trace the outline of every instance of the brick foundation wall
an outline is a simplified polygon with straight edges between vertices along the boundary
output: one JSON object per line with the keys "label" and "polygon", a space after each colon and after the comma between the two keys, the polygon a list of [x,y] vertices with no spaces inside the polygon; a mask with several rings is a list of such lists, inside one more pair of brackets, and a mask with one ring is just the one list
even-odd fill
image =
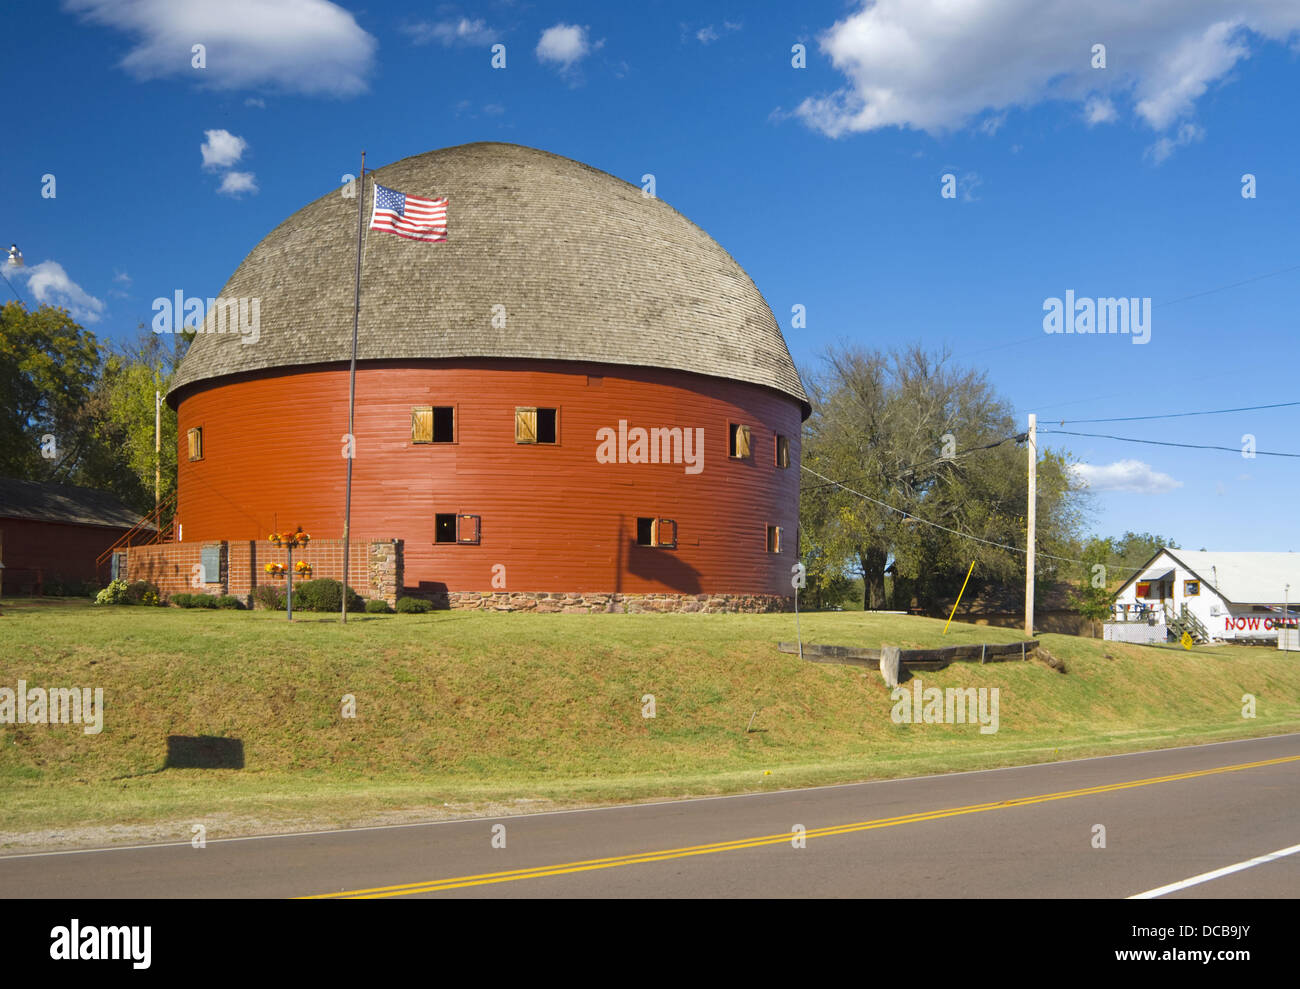
{"label": "brick foundation wall", "polygon": [[[146,580],[157,584],[164,599],[178,593],[233,594],[248,602],[256,587],[265,585],[283,587],[287,578],[267,575],[264,568],[268,563],[288,564],[288,550],[264,541],[178,542],[131,547],[128,551],[125,580]],[[381,598],[394,607],[403,580],[401,540],[354,540],[350,542],[348,583],[364,598]],[[306,548],[294,551],[294,563],[304,560],[312,564],[314,578],[343,579],[343,540],[311,540]],[[220,547],[220,580],[194,586],[195,566],[200,564],[204,547]],[[295,584],[305,579],[295,574]]]}
{"label": "brick foundation wall", "polygon": [[760,613],[789,611],[793,609],[793,598],[775,595],[709,594],[687,595],[667,594],[505,592],[439,592],[423,595],[440,608],[504,611],[531,611],[541,613],[631,613],[684,612],[709,613]]}

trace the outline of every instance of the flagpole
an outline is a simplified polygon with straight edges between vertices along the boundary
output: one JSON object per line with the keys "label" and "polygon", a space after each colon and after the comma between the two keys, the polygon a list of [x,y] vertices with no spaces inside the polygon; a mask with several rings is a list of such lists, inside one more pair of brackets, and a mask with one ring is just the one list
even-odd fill
{"label": "flagpole", "polygon": [[345,517],[343,531],[343,577],[341,599],[341,622],[346,624],[350,544],[350,515],[353,456],[355,452],[354,422],[357,349],[360,296],[365,178],[365,153],[363,149],[361,157],[360,189],[358,195],[357,230],[357,247],[355,268],[354,311],[351,352],[348,425],[346,453],[347,469],[345,495]]}

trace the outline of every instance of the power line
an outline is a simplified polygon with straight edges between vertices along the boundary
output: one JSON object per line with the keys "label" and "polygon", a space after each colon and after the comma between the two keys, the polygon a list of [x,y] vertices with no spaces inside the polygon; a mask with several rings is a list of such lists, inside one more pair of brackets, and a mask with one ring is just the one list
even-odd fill
{"label": "power line", "polygon": [[[990,546],[1023,554],[1027,553],[1027,549],[986,539],[933,522],[862,493],[840,482],[826,477],[801,463],[801,469],[832,485],[839,487],[845,491],[903,516],[952,534]],[[1122,564],[1112,564],[1112,561],[1088,561],[1062,557],[1044,553],[1037,553],[1041,557],[1058,561],[1090,566],[1100,563],[1107,566],[1115,565],[1120,570],[1130,569],[1136,572],[1135,568],[1127,568]]]}
{"label": "power line", "polygon": [[1294,265],[1279,270],[1250,277],[1243,280],[1160,303],[1158,305],[1171,305],[1240,286],[1293,271],[1300,270],[1300,265]]}
{"label": "power line", "polygon": [[917,463],[901,469],[899,473],[904,474],[918,468],[948,460],[954,460],[958,457],[966,456],[977,452],[997,447],[1010,441],[1024,442],[1028,437],[1028,433],[1018,433],[987,444],[956,452],[950,457],[943,456],[926,461]]}
{"label": "power line", "polygon": [[[1161,441],[1092,433],[1076,432],[1060,430],[1041,430],[1045,433],[1109,439],[1118,441],[1143,444],[1195,449],[1199,449],[1223,451],[1241,454],[1243,448],[1211,445],[1180,443],[1168,441]],[[1290,458],[1300,458],[1300,453],[1277,452],[1256,450],[1255,455],[1275,456]]]}
{"label": "power line", "polygon": [[[954,460],[981,451],[994,448],[1010,441],[1024,442],[1027,438],[1028,433],[1019,433],[984,445],[957,451],[949,457],[942,456],[926,461],[916,463],[900,469],[896,472],[901,476],[918,468],[941,462]],[[820,484],[802,486],[801,490],[806,492],[836,485],[840,482],[828,481]]]}
{"label": "power line", "polygon": [[1061,420],[1059,425],[1137,421],[1163,419],[1253,411],[1287,407],[1300,406],[1300,401],[1288,402],[1226,409],[1156,415],[1074,420]]}
{"label": "power line", "polygon": [[28,308],[26,303],[13,284],[4,273],[0,270],[0,277],[2,277],[20,303],[26,308]]}

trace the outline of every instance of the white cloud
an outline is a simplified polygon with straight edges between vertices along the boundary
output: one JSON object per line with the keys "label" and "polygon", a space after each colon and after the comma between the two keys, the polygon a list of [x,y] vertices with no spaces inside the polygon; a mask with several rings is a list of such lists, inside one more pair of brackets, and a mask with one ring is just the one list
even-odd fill
{"label": "white cloud", "polygon": [[205,139],[200,148],[203,160],[203,167],[207,169],[228,168],[239,161],[247,147],[246,140],[223,129],[205,130]]}
{"label": "white cloud", "polygon": [[541,35],[535,51],[539,61],[556,63],[565,71],[592,51],[587,27],[560,23],[546,29]]}
{"label": "white cloud", "polygon": [[250,97],[244,100],[244,105],[249,107],[262,108],[266,107],[265,101],[261,98],[257,97]]}
{"label": "white cloud", "polygon": [[[1236,0],[1229,12],[1220,0],[1145,0],[1138,18],[1131,0],[984,0],[876,0],[830,27],[820,38],[820,49],[847,78],[843,89],[805,99],[797,111],[808,125],[833,137],[894,126],[936,133],[959,128],[982,114],[1059,99],[1077,102],[1121,97],[1150,128],[1160,132],[1193,115],[1196,102],[1209,86],[1224,79],[1261,39],[1285,43],[1300,29],[1300,5],[1288,0]],[[1092,44],[1105,43],[1107,68],[1091,68]],[[1106,112],[1095,102],[1088,118]]]}
{"label": "white cloud", "polygon": [[224,174],[218,193],[228,195],[237,198],[246,193],[255,194],[259,191],[254,174],[249,172],[231,171]]}
{"label": "white cloud", "polygon": [[1109,98],[1098,96],[1092,96],[1086,101],[1084,109],[1084,118],[1089,126],[1116,121],[1118,115],[1115,106]]}
{"label": "white cloud", "polygon": [[47,260],[33,266],[17,269],[16,274],[27,279],[27,286],[38,304],[48,304],[65,308],[78,321],[84,323],[94,323],[99,321],[105,308],[103,301],[91,295],[70,279],[63,267],[53,260]]}
{"label": "white cloud", "polygon": [[470,20],[464,17],[436,22],[423,22],[407,25],[402,28],[403,32],[410,36],[414,44],[428,44],[436,41],[447,47],[489,44],[497,38],[498,32],[491,28],[481,19]]}
{"label": "white cloud", "polygon": [[[169,0],[64,0],[65,9],[82,15],[84,19],[128,33],[135,38],[134,46],[121,62],[121,67],[140,80],[179,76],[215,89],[275,88],[312,95],[351,95],[365,90],[378,42],[359,26],[350,12],[327,0],[224,0],[204,3]],[[192,66],[192,46],[205,45],[205,68]]]}
{"label": "white cloud", "polygon": [[1081,464],[1071,465],[1070,470],[1083,486],[1092,491],[1117,491],[1147,494],[1161,494],[1183,486],[1183,482],[1156,470],[1146,463],[1131,458],[1105,465]]}
{"label": "white cloud", "polygon": [[732,22],[723,20],[721,29],[716,28],[712,23],[693,31],[684,23],[680,24],[682,32],[682,40],[686,42],[688,34],[702,45],[707,45],[720,39],[723,33],[737,32],[743,28],[743,22]]}
{"label": "white cloud", "polygon": [[1174,136],[1163,136],[1145,150],[1144,154],[1158,165],[1164,161],[1178,148],[1203,139],[1205,135],[1204,129],[1197,125],[1190,122],[1182,123]]}

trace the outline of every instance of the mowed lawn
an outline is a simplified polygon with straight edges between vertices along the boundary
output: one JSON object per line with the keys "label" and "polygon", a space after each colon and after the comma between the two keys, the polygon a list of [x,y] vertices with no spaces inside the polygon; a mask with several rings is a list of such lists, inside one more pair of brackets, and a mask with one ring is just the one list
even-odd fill
{"label": "mowed lawn", "polygon": [[[787,787],[997,766],[1300,730],[1300,659],[1267,647],[1150,648],[1053,635],[1040,640],[1069,670],[1061,675],[1042,662],[962,663],[919,676],[926,685],[999,688],[999,732],[981,735],[977,725],[894,724],[889,691],[876,671],[802,661],[775,648],[796,635],[793,615],[544,615],[459,612],[382,616],[301,615],[290,625],[282,613],[193,611],[139,607],[97,608],[77,601],[4,601],[0,618],[0,687],[102,687],[105,705],[103,733],[87,736],[80,725],[0,724],[0,849],[107,843],[116,840],[187,840],[192,824],[203,823],[210,838],[246,833]],[[943,621],[847,612],[800,616],[804,641],[877,647],[1020,641],[1016,631],[954,624],[943,636]],[[169,736],[214,736],[238,741],[243,768],[166,768]],[[1257,718],[1242,718],[1243,694],[1257,697]],[[344,695],[355,697],[356,717],[343,718]],[[644,695],[654,695],[655,718],[643,717]]]}

